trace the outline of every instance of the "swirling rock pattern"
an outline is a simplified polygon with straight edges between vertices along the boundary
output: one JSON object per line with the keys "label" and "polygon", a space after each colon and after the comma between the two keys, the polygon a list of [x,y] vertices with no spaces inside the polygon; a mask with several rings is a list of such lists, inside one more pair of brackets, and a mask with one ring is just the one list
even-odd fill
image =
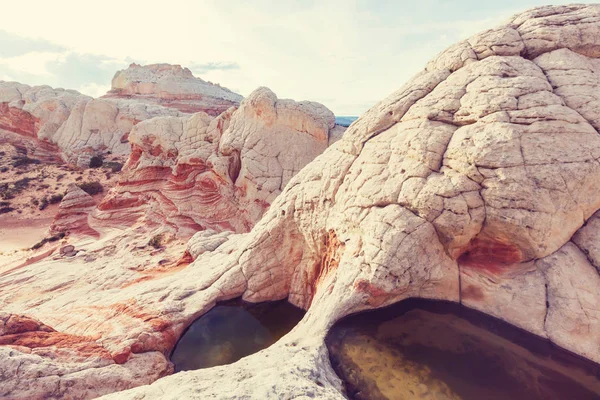
{"label": "swirling rock pattern", "polygon": [[145,227],[166,226],[182,237],[189,237],[198,230],[211,229],[218,231],[248,232],[295,174],[327,148],[329,141],[329,133],[336,127],[333,113],[319,103],[279,99],[268,88],[258,88],[243,101],[239,109],[231,108],[214,119],[202,111],[190,117],[165,117],[142,122],[135,126],[129,138],[132,146],[132,153],[124,169],[119,183],[103,201],[94,217],[101,225],[134,224],[141,218]]}
{"label": "swirling rock pattern", "polygon": [[[323,339],[329,327],[341,317],[362,310],[384,306],[412,296],[455,301],[503,319],[596,362],[600,362],[600,285],[598,239],[600,196],[600,137],[597,130],[597,59],[600,55],[600,6],[575,5],[537,8],[515,16],[503,26],[481,33],[446,50],[427,65],[426,69],[351,125],[342,138],[293,177],[250,232],[219,237],[194,236],[184,261],[192,263],[152,275],[142,266],[136,268],[123,236],[104,239],[103,246],[115,245],[109,257],[84,264],[78,255],[68,262],[69,273],[57,273],[58,264],[44,261],[0,274],[0,285],[5,288],[20,288],[20,292],[7,290],[0,293],[0,306],[11,314],[27,314],[68,335],[93,334],[123,370],[134,371],[144,357],[167,354],[185,327],[219,301],[240,296],[251,301],[284,299],[309,310],[295,329],[270,348],[231,365],[175,374],[143,387],[107,396],[115,399],[164,398],[307,398],[342,399],[341,384],[330,366]],[[17,347],[0,348],[0,373],[13,378],[0,382],[1,394],[20,398],[28,386],[30,395],[56,397],[54,390],[71,397],[90,397],[97,393],[81,387],[90,369],[78,363],[65,364],[41,355],[31,356]],[[41,370],[40,376],[19,378],[22,386],[15,386],[14,363],[26,359]],[[66,372],[51,375],[57,385],[47,388],[39,385],[48,370],[45,363]],[[263,179],[271,164],[237,174],[236,182],[245,175]],[[282,184],[268,176],[256,192]],[[269,96],[259,96],[259,104],[270,104]],[[103,384],[117,378],[107,372]],[[97,376],[112,365],[94,369]],[[35,296],[22,288],[36,288]]]}

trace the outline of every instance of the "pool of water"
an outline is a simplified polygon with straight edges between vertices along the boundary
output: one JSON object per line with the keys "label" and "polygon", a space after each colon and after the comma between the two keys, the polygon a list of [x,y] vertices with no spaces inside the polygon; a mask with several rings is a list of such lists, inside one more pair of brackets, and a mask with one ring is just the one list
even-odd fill
{"label": "pool of water", "polygon": [[600,399],[600,366],[580,358],[538,337],[496,319],[453,303],[411,299],[390,307],[348,317],[337,323],[330,331],[326,340],[332,364],[336,372],[344,382],[348,396],[353,399],[423,399],[508,400]]}
{"label": "pool of water", "polygon": [[286,301],[267,302],[255,304],[244,302],[238,299],[216,305],[205,314],[193,322],[177,343],[171,355],[171,360],[174,364],[176,371],[190,370],[204,368],[232,363],[248,355],[252,354],[270,346],[291,330],[304,316],[304,311],[292,305]]}

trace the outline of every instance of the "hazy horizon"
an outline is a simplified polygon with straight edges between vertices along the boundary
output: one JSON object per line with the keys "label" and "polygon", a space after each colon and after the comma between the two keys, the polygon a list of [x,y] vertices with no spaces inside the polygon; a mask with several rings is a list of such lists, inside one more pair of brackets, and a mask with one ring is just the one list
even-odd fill
{"label": "hazy horizon", "polygon": [[76,90],[96,98],[108,91],[113,74],[133,62],[140,64],[161,63],[179,64],[190,69],[197,77],[219,84],[245,96],[259,86],[268,86],[281,98],[318,101],[340,116],[359,116],[371,106],[391,93],[424,67],[425,63],[445,48],[480,31],[494,27],[516,13],[535,6],[562,3],[557,1],[515,0],[492,4],[469,0],[457,2],[427,0],[416,3],[401,1],[305,1],[301,3],[256,1],[251,4],[235,0],[230,2],[173,0],[168,6],[152,7],[151,2],[107,0],[92,7],[88,3],[69,0],[49,2],[36,0],[4,6],[0,33],[0,79],[35,85],[44,84]]}

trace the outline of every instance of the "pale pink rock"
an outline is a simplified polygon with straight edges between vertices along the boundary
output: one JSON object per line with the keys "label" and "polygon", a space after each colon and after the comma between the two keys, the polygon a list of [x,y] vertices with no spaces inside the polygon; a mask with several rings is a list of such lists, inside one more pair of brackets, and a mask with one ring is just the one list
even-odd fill
{"label": "pale pink rock", "polygon": [[34,140],[48,151],[58,153],[66,161],[86,168],[92,156],[109,152],[115,155],[127,155],[131,151],[128,136],[133,126],[141,121],[158,116],[182,116],[199,111],[205,111],[214,116],[240,103],[243,97],[226,89],[194,77],[188,69],[177,65],[159,64],[144,66],[133,64],[127,69],[116,73],[111,91],[105,97],[94,99],[73,90],[55,89],[48,86],[30,86],[14,82],[0,81],[0,131],[9,131]]}
{"label": "pale pink rock", "polygon": [[[56,387],[65,388],[61,395],[92,398],[92,390],[117,382],[133,386],[130,374],[153,367],[165,359],[186,326],[220,301],[240,296],[251,301],[285,299],[308,310],[295,329],[269,348],[231,365],[174,374],[142,387],[108,396],[113,399],[246,398],[343,398],[341,384],[330,365],[324,338],[331,325],[346,315],[415,297],[456,301],[519,326],[590,360],[600,363],[599,332],[600,281],[596,243],[600,232],[596,214],[600,208],[600,137],[594,126],[600,112],[584,105],[583,96],[594,102],[596,92],[568,83],[583,80],[594,88],[599,78],[592,73],[600,43],[600,5],[540,7],[519,15],[499,28],[475,36],[442,53],[405,86],[366,112],[340,139],[291,178],[250,232],[239,234],[195,234],[187,248],[185,261],[167,268],[155,266],[174,247],[144,253],[140,242],[149,239],[144,223],[155,217],[161,222],[166,214],[157,201],[143,220],[122,231],[108,228],[100,241],[75,243],[75,247],[99,255],[91,262],[79,255],[61,261],[49,259],[0,272],[0,308],[11,314],[28,314],[66,335],[92,335],[113,358],[123,362],[119,379],[110,365],[86,364],[78,359],[69,363],[39,354],[35,360],[37,371],[80,371],[16,377],[17,364],[32,357],[25,348],[0,348],[11,356],[0,357],[0,373],[13,378],[0,382],[0,393],[5,396],[42,398],[51,396]],[[202,160],[215,160],[211,168],[235,182],[245,178],[253,196],[262,196],[285,180],[283,175],[271,175],[277,168],[268,149],[256,148],[258,162],[239,169],[218,161],[238,151],[251,158],[256,142],[246,133],[225,140],[234,125],[235,114],[223,121],[224,129],[213,127],[203,114],[196,113],[191,138],[203,138],[183,153],[184,120],[166,117],[141,125],[130,174],[143,164],[149,180],[136,179],[150,196],[165,189],[163,177],[174,176],[179,160],[192,155]],[[265,110],[263,122],[274,120],[272,96],[262,92],[244,111]],[[137,196],[122,190],[116,200],[135,203]],[[323,127],[328,119],[314,118],[316,128]],[[156,379],[156,372],[140,383]]]}
{"label": "pale pink rock", "polygon": [[50,234],[65,233],[69,233],[99,237],[98,232],[91,228],[88,222],[88,215],[96,208],[96,201],[86,192],[74,184],[70,184],[67,192],[61,201],[58,212],[55,217],[50,228]]}
{"label": "pale pink rock", "polygon": [[279,99],[268,88],[258,88],[244,100],[239,109],[231,108],[214,119],[202,112],[188,117],[167,117],[141,122],[134,128],[129,138],[132,146],[132,153],[121,174],[120,182],[99,205],[99,212],[93,215],[100,225],[132,224],[143,217],[147,227],[164,226],[183,237],[188,237],[198,230],[211,229],[218,231],[248,232],[293,176],[328,147],[329,132],[334,129],[335,117],[326,107],[318,103]]}
{"label": "pale pink rock", "polygon": [[194,76],[188,68],[183,68],[179,65],[161,64],[141,65],[133,63],[127,69],[118,71],[113,78],[111,90],[103,97],[132,98],[176,109],[185,113],[205,112],[212,116],[216,116],[225,111],[230,107],[239,105],[243,97],[217,84],[212,84]]}

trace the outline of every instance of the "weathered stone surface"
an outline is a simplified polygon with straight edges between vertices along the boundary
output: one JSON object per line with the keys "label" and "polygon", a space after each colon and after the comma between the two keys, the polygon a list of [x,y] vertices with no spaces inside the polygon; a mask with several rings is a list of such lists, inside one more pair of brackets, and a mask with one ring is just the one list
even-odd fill
{"label": "weathered stone surface", "polygon": [[88,235],[98,237],[98,233],[89,226],[88,219],[89,214],[95,209],[96,203],[92,196],[74,184],[69,184],[67,193],[61,201],[58,211],[50,228],[50,234],[56,234],[61,232],[68,233]]}
{"label": "weathered stone surface", "polygon": [[168,115],[183,115],[176,110],[140,101],[121,99],[94,99],[73,90],[55,89],[48,86],[36,86],[32,87],[14,82],[2,82],[0,84],[0,129],[12,132],[35,139],[44,146],[55,146],[65,160],[85,167],[92,155],[109,151],[116,155],[129,153],[130,149],[127,137],[132,127],[138,122],[155,116]]}
{"label": "weathered stone surface", "polygon": [[230,107],[239,105],[243,97],[217,84],[213,84],[193,76],[190,70],[177,65],[163,64],[153,64],[143,66],[133,63],[127,69],[117,71],[112,80],[112,88],[104,97],[134,98],[168,107],[177,109],[185,113],[205,112],[210,115],[216,116],[225,111]]}
{"label": "weathered stone surface", "polygon": [[103,201],[94,217],[101,224],[130,224],[143,217],[147,227],[165,225],[182,236],[188,237],[198,230],[211,229],[218,231],[248,232],[293,176],[328,147],[329,132],[335,128],[334,114],[319,103],[279,99],[268,88],[258,88],[243,101],[239,109],[232,108],[213,119],[205,113],[197,113],[190,117],[167,117],[141,122],[133,129],[130,138],[132,153],[122,172],[120,183]]}
{"label": "weathered stone surface", "polygon": [[226,89],[194,77],[188,69],[177,65],[159,64],[144,66],[133,64],[127,69],[116,73],[112,83],[112,89],[105,97],[94,99],[73,90],[55,89],[48,86],[30,86],[14,82],[0,81],[0,129],[35,139],[46,148],[55,147],[66,161],[86,166],[92,155],[109,151],[116,155],[129,153],[128,135],[134,125],[141,121],[158,116],[181,116],[203,110],[214,116],[240,103],[243,97]]}
{"label": "weathered stone surface", "polygon": [[[168,117],[142,129],[169,134],[140,135],[129,166],[132,175],[143,161],[150,184],[138,178],[149,194],[159,176],[176,176],[178,161],[195,153],[204,166],[214,150],[229,158],[239,150],[241,165],[214,162],[211,172],[231,181],[237,191],[245,179],[247,193],[265,201],[289,179],[286,186],[250,232],[223,237],[195,236],[188,250],[190,262],[156,266],[174,246],[145,253],[139,247],[141,223],[121,232],[107,229],[101,241],[74,245],[99,257],[90,261],[79,255],[57,262],[52,259],[0,271],[0,308],[10,313],[31,315],[67,335],[93,335],[114,360],[125,361],[123,377],[106,374],[101,385],[119,382],[135,385],[127,375],[153,364],[142,357],[166,357],[185,327],[219,301],[240,296],[251,301],[284,299],[309,310],[295,329],[270,348],[228,366],[175,374],[131,391],[114,394],[111,398],[268,398],[295,397],[342,398],[340,382],[330,367],[323,339],[330,325],[345,315],[415,297],[458,301],[528,330],[593,361],[600,362],[599,329],[600,280],[594,242],[598,235],[594,214],[600,209],[600,137],[594,126],[599,114],[579,97],[595,101],[595,92],[569,83],[560,69],[583,65],[594,66],[600,44],[600,6],[579,6],[543,7],[521,14],[500,28],[484,32],[445,51],[402,88],[372,108],[345,132],[345,136],[290,179],[281,171],[296,171],[295,163],[279,169],[270,148],[262,149],[249,130],[229,138],[233,126],[248,126],[233,115],[213,130],[201,113],[191,117],[201,129],[192,136],[204,138],[186,154],[178,144],[186,137],[182,119]],[[54,388],[43,386],[43,380],[29,375],[18,380],[13,368],[0,385],[7,397],[52,397]],[[75,361],[81,376],[53,374],[68,396],[90,397],[100,372]],[[271,95],[261,93],[237,111],[267,110],[260,116],[267,122],[275,117]],[[0,369],[29,356],[26,350],[11,349],[13,357],[0,362]],[[60,360],[39,357],[47,369],[64,368]],[[124,192],[119,202],[137,204],[137,196]],[[575,72],[570,80],[593,79],[595,74]],[[324,132],[325,120],[315,118],[315,132]],[[258,161],[244,169],[242,153]],[[328,139],[322,135],[309,134],[315,140]]]}

